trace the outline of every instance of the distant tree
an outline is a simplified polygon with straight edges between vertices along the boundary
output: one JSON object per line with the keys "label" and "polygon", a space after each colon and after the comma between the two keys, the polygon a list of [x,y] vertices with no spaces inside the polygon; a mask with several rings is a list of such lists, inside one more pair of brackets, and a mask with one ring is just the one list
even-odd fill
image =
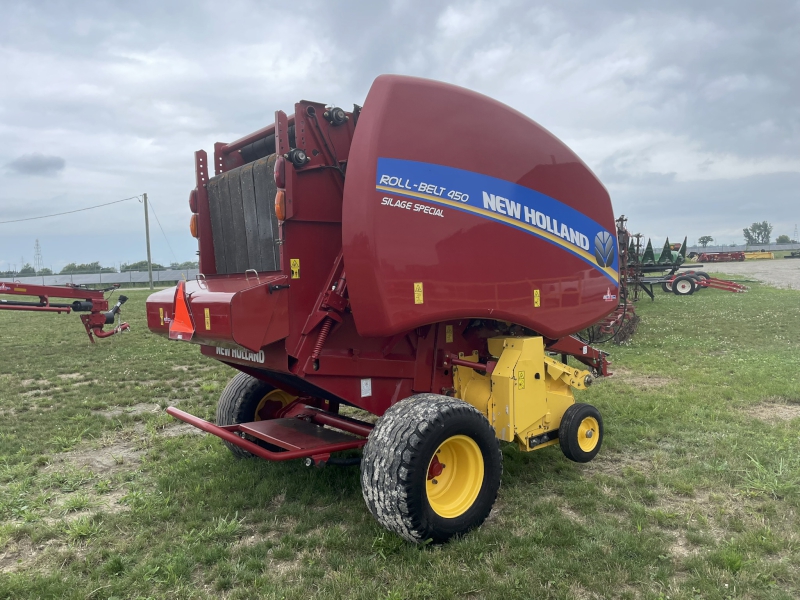
{"label": "distant tree", "polygon": [[18,275],[23,276],[32,276],[36,274],[35,270],[31,264],[27,263],[19,270]]}
{"label": "distant tree", "polygon": [[196,261],[186,261],[181,263],[175,262],[170,263],[170,268],[172,269],[179,270],[196,269],[199,267],[199,263]]}
{"label": "distant tree", "polygon": [[42,276],[52,275],[53,274],[51,269],[49,268],[43,267],[37,274],[37,275]]}
{"label": "distant tree", "polygon": [[[146,260],[142,260],[134,263],[122,263],[120,267],[120,271],[124,272],[131,271],[147,271],[148,267],[148,264]],[[152,267],[153,270],[162,270],[166,268],[163,265],[153,262]]]}
{"label": "distant tree", "polygon": [[781,244],[793,243],[792,242],[792,241],[788,235],[781,235],[776,238],[776,243]]}
{"label": "distant tree", "polygon": [[66,265],[60,272],[60,274],[80,274],[103,273],[117,273],[116,268],[112,267],[102,267],[98,261],[91,263],[87,263],[77,264],[73,262]]}
{"label": "distant tree", "polygon": [[752,245],[769,244],[771,234],[773,230],[773,226],[766,221],[759,223],[755,222],[748,228],[743,229],[744,236],[747,244]]}
{"label": "distant tree", "polygon": [[698,243],[704,248],[706,248],[709,243],[713,241],[713,237],[711,236],[705,235],[707,236],[702,236],[698,239]]}

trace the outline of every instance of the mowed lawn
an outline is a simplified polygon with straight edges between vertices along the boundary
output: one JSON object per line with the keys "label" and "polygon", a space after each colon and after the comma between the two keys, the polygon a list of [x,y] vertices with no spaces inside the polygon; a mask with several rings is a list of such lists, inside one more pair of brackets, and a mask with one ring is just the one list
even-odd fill
{"label": "mowed lawn", "polygon": [[77,316],[0,311],[0,598],[504,598],[792,599],[800,595],[800,292],[754,285],[747,295],[705,290],[687,298],[664,294],[638,303],[639,330],[628,346],[608,346],[616,374],[579,394],[579,400],[597,405],[605,418],[605,446],[596,460],[583,466],[566,461],[557,446],[526,455],[506,445],[502,486],[495,510],[481,529],[441,547],[409,545],[374,523],[362,500],[357,467],[307,468],[300,462],[282,464],[235,459],[217,438],[198,433],[166,416],[163,409],[170,404],[212,420],[218,395],[234,371],[201,356],[196,346],[150,336],[143,317],[147,291],[133,291],[123,313],[133,332],[90,345]]}

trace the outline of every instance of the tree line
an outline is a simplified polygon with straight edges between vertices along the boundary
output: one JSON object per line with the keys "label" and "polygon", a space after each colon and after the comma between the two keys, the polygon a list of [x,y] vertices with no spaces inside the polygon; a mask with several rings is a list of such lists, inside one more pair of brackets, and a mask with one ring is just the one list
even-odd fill
{"label": "tree line", "polygon": [[[770,243],[773,225],[765,221],[759,222],[755,222],[749,227],[743,228],[743,234],[747,245],[766,245]],[[776,238],[775,243],[779,244],[798,243],[798,240],[791,239],[788,235],[782,234]],[[714,241],[714,237],[706,235],[698,238],[698,244],[704,248],[710,243]],[[736,244],[725,244],[729,246],[736,246]]]}
{"label": "tree line", "polygon": [[[145,259],[134,263],[121,263],[119,271],[115,266],[105,267],[98,261],[90,263],[70,263],[61,269],[58,274],[82,274],[113,273],[133,271],[147,271],[149,265]],[[37,271],[31,264],[26,263],[19,271],[0,271],[0,277],[25,276],[39,276],[54,275],[53,271],[47,267]],[[173,269],[178,270],[195,269],[199,267],[197,261],[186,261],[181,263],[173,262],[166,266],[153,262],[152,269],[157,270]]]}

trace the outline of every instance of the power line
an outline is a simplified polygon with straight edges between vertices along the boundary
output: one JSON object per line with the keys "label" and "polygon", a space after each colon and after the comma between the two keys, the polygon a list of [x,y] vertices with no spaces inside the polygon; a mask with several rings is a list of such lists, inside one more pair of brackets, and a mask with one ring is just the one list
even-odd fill
{"label": "power line", "polygon": [[79,209],[46,215],[6,221],[0,221],[0,224],[16,223],[18,222],[42,219],[51,217],[64,215],[93,209],[127,201],[135,199],[139,199],[139,195],[127,198],[102,204]]}
{"label": "power line", "polygon": [[148,199],[148,203],[156,219],[163,236],[169,248],[176,263],[178,260],[173,250],[172,249],[167,237],[159,220],[152,204]]}

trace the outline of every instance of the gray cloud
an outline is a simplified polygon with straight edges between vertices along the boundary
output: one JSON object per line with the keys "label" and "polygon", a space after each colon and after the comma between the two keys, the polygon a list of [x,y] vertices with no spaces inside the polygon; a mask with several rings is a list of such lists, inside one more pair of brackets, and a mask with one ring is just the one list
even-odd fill
{"label": "gray cloud", "polygon": [[[193,240],[187,235],[186,193],[194,185],[192,151],[236,138],[271,123],[276,109],[292,112],[294,102],[302,98],[347,105],[362,102],[374,77],[390,71],[460,84],[505,102],[536,120],[568,143],[609,187],[617,212],[630,215],[632,228],[652,236],[737,235],[754,220],[800,222],[800,205],[793,191],[800,166],[800,4],[795,0],[702,2],[580,1],[473,0],[444,3],[416,0],[336,2],[329,11],[313,0],[292,3],[230,0],[221,11],[217,2],[166,3],[155,0],[134,3],[10,3],[0,21],[0,80],[15,83],[0,87],[0,165],[9,164],[36,147],[70,159],[58,178],[21,178],[11,169],[0,171],[0,212],[20,218],[114,200],[147,191],[180,260],[194,257]],[[122,205],[69,218],[39,221],[16,228],[13,237],[0,229],[0,261],[33,244],[34,236],[83,235],[115,227],[117,260],[141,260],[143,252],[141,207]],[[151,236],[159,262],[173,260],[159,232]],[[93,245],[64,243],[69,252]],[[90,262],[97,257],[63,257]],[[664,218],[670,205],[681,209]]]}
{"label": "gray cloud", "polygon": [[7,164],[8,169],[19,174],[37,176],[52,176],[64,170],[66,163],[64,158],[57,156],[50,156],[39,153],[33,153],[20,156]]}

